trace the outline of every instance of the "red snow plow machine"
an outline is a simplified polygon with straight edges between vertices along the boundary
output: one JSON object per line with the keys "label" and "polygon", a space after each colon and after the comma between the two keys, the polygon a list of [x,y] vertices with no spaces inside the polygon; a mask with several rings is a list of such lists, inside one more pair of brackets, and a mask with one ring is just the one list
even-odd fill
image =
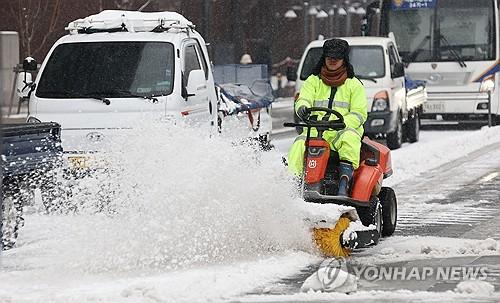
{"label": "red snow plow machine", "polygon": [[[345,128],[343,116],[335,110],[321,107],[309,108],[309,118],[301,123],[284,123],[284,127],[302,127],[306,129],[304,164],[304,170],[302,176],[302,188],[303,198],[306,203],[338,205],[338,217],[323,220],[317,217],[309,220],[315,242],[318,248],[325,256],[332,257],[349,256],[354,249],[377,244],[381,236],[391,236],[395,230],[397,218],[397,200],[393,188],[382,186],[383,180],[392,174],[390,151],[386,146],[371,140],[366,137],[362,140],[360,163],[359,167],[355,170],[348,192],[348,196],[337,196],[340,181],[339,162],[339,155],[322,136],[325,131],[330,130],[340,131]],[[310,115],[318,112],[323,112],[337,119],[328,121],[317,121],[315,117]],[[317,130],[318,136],[311,137],[311,131],[313,128]]]}

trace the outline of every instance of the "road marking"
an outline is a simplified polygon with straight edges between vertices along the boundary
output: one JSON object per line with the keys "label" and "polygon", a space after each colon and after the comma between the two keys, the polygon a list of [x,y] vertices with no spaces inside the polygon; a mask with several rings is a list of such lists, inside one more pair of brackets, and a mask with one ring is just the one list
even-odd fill
{"label": "road marking", "polygon": [[484,183],[488,182],[492,180],[498,176],[500,175],[500,173],[498,172],[494,172],[480,179],[477,183],[477,184]]}

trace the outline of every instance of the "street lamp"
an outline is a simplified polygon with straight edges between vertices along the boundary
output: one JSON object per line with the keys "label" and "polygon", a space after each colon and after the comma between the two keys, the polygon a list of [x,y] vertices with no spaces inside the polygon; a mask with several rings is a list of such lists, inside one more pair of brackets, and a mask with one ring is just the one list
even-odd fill
{"label": "street lamp", "polygon": [[321,10],[316,14],[316,18],[319,18],[320,19],[329,17],[328,13],[326,11],[322,10]]}
{"label": "street lamp", "polygon": [[293,19],[298,17],[294,10],[292,9],[288,10],[284,15],[284,17],[289,19]]}
{"label": "street lamp", "polygon": [[[334,8],[331,8],[328,13],[318,5],[312,5],[308,2],[303,2],[303,5],[297,5],[293,6],[285,12],[284,17],[288,19],[294,19],[298,17],[296,11],[300,10],[302,12],[304,20],[303,37],[304,38],[303,43],[304,48],[306,47],[310,39],[314,39],[315,33],[315,18],[322,19],[334,16]],[[313,19],[309,20],[310,15]],[[309,29],[310,25],[312,29]],[[312,21],[311,25],[309,23]],[[307,33],[310,31],[312,33]]]}

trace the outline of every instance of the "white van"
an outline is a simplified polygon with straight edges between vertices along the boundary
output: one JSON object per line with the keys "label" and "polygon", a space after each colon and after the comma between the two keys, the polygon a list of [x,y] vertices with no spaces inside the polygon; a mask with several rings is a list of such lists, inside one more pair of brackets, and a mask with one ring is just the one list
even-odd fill
{"label": "white van", "polygon": [[[395,42],[392,38],[382,37],[342,37],[350,44],[350,63],[353,65],[356,77],[361,80],[366,90],[368,110],[368,118],[364,126],[366,135],[372,138],[387,138],[387,145],[392,149],[399,148],[404,141],[415,142],[419,139],[420,120],[419,116],[427,97],[424,85],[413,89],[407,89],[405,82],[404,66],[398,53]],[[298,69],[296,84],[296,90],[298,93],[302,84],[312,72],[322,54],[322,48],[325,40],[319,40],[309,43],[301,59]]]}
{"label": "white van", "polygon": [[[218,98],[214,83],[211,64],[204,39],[194,29],[194,25],[180,14],[173,12],[146,13],[131,11],[116,11],[110,10],[71,22],[66,29],[70,33],[59,39],[52,47],[42,65],[35,81],[31,83],[29,93],[25,89],[20,95],[29,98],[29,113],[28,122],[55,121],[61,124],[63,147],[66,153],[77,154],[75,162],[94,146],[96,142],[105,141],[118,129],[129,128],[147,113],[159,118],[192,120],[202,127],[214,127],[217,122]],[[20,76],[30,83],[30,74]],[[21,91],[23,81],[18,81]]]}

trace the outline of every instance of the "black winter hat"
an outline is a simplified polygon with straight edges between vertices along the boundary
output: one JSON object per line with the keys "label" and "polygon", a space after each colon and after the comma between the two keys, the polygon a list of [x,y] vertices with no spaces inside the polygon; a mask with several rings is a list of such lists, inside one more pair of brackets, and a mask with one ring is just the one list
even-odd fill
{"label": "black winter hat", "polygon": [[327,57],[338,59],[344,59],[344,63],[346,66],[348,75],[348,79],[354,77],[354,67],[350,64],[349,55],[350,48],[348,43],[346,40],[335,38],[324,41],[323,50],[321,57],[312,71],[312,74],[319,75],[321,71],[322,66],[324,65],[325,59]]}
{"label": "black winter hat", "polygon": [[345,59],[348,57],[349,53],[349,45],[347,41],[340,39],[335,38],[333,39],[327,40],[324,42],[323,49],[323,55],[324,57],[328,57],[336,59]]}

